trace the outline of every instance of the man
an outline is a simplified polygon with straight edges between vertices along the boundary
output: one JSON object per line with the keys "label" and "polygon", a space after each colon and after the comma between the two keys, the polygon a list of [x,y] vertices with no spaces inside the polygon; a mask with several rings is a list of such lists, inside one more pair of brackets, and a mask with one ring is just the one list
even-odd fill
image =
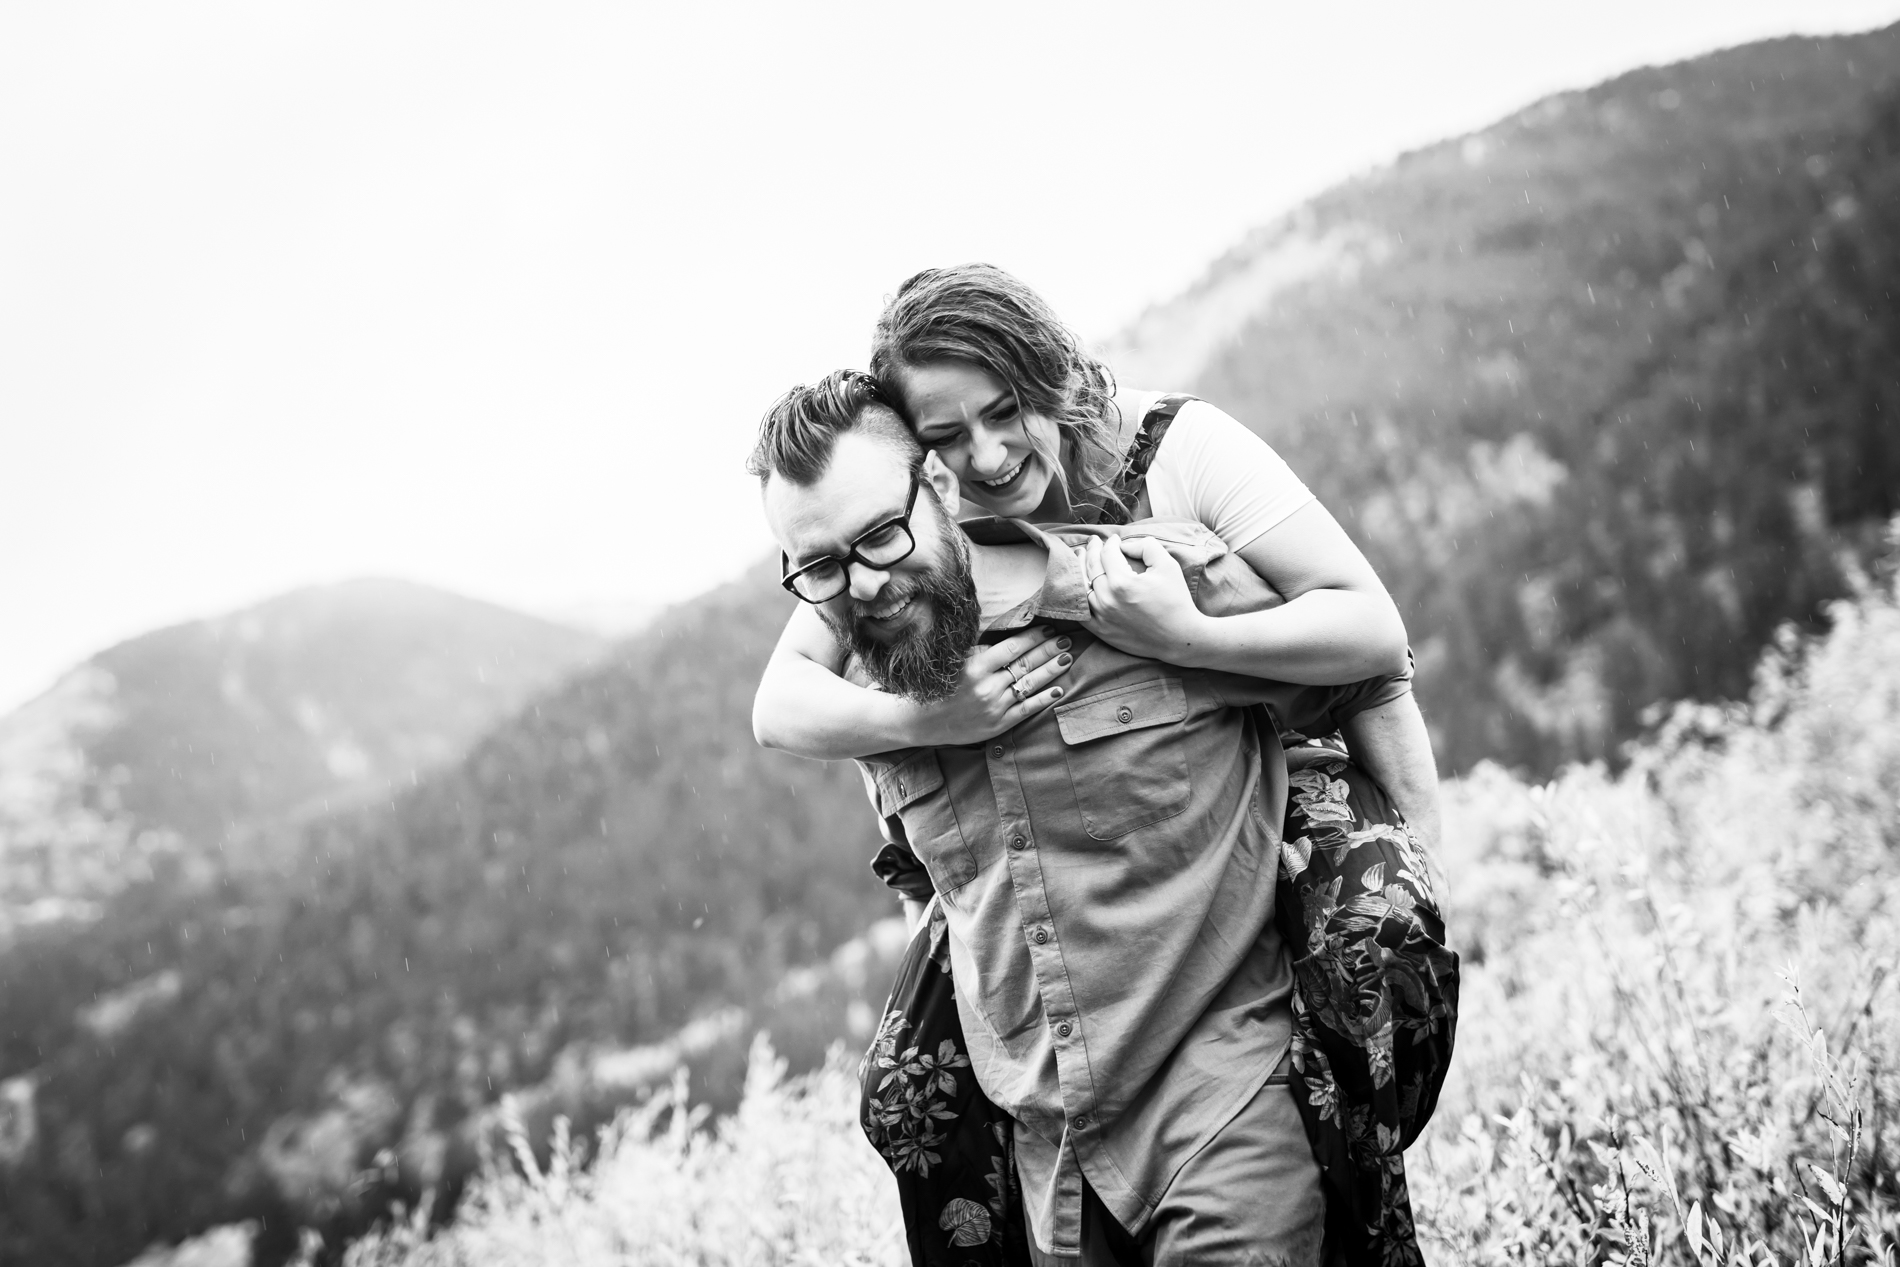
{"label": "man", "polygon": [[[968,1059],[986,1096],[1010,1115],[1036,1262],[1317,1264],[1325,1218],[1319,1171],[1280,1069],[1291,1035],[1291,971],[1272,918],[1286,776],[1275,727],[1255,727],[1254,705],[1265,705],[1280,728],[1321,733],[1410,689],[1396,678],[1339,687],[1296,686],[1169,666],[1123,653],[1083,631],[1089,585],[1134,570],[1118,549],[1075,547],[1015,520],[958,525],[956,480],[923,453],[900,419],[870,394],[829,387],[773,413],[755,456],[768,519],[786,557],[787,587],[817,607],[861,671],[888,689],[926,694],[944,688],[980,638],[1006,636],[1039,621],[1072,628],[1061,702],[981,746],[888,752],[864,762],[887,833],[917,857],[942,907]],[[1166,550],[1134,547],[1149,569],[1179,568]],[[1183,538],[1210,559],[1225,548],[1188,530]]]}

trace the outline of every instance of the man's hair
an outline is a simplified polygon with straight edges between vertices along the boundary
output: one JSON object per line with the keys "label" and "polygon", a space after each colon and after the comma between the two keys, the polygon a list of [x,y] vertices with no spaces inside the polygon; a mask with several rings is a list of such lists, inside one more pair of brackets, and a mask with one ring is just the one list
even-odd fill
{"label": "man's hair", "polygon": [[882,310],[875,331],[869,369],[890,401],[902,408],[902,371],[943,362],[967,363],[988,372],[1010,390],[1019,409],[1056,423],[1065,452],[1040,454],[1064,478],[1073,508],[1086,517],[1098,503],[1124,510],[1111,488],[1124,463],[1119,447],[1120,416],[1114,405],[1115,382],[1107,367],[1086,352],[1081,342],[1036,292],[1012,275],[991,265],[977,263],[921,271],[906,279]]}
{"label": "man's hair", "polygon": [[839,436],[860,429],[889,445],[905,459],[910,474],[915,475],[922,466],[925,454],[897,411],[889,405],[874,378],[857,370],[836,370],[814,385],[797,385],[781,397],[764,416],[754,450],[747,461],[747,470],[763,483],[775,475],[803,488],[816,482],[827,469]]}

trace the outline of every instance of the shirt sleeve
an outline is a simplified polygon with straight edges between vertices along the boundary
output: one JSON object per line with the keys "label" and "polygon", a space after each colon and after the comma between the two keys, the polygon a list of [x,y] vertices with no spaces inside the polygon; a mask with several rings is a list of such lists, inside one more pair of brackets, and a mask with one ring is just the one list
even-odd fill
{"label": "shirt sleeve", "polygon": [[1210,529],[1232,549],[1239,551],[1315,498],[1281,456],[1260,438],[1219,408],[1198,399],[1183,406],[1161,441],[1147,476],[1152,514],[1195,519]]}
{"label": "shirt sleeve", "polygon": [[871,868],[881,881],[904,898],[918,902],[926,902],[934,895],[934,887],[923,864],[907,846],[887,841],[872,859]]}
{"label": "shirt sleeve", "polygon": [[1354,716],[1402,697],[1412,691],[1413,669],[1409,650],[1407,666],[1400,674],[1371,678],[1337,687],[1290,684],[1226,673],[1209,673],[1209,680],[1217,696],[1229,706],[1261,705],[1271,713],[1279,730],[1309,735],[1329,735]]}
{"label": "shirt sleeve", "polygon": [[927,901],[934,893],[934,886],[925,867],[908,844],[901,820],[895,817],[887,817],[877,813],[878,803],[876,773],[869,763],[861,759],[857,764],[869,799],[885,842],[873,857],[870,865],[873,872],[883,883],[906,899],[921,902]]}

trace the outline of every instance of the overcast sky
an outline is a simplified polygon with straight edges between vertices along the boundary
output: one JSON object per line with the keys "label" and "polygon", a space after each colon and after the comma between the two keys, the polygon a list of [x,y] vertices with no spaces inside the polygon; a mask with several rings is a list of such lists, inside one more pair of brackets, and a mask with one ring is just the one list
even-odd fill
{"label": "overcast sky", "polygon": [[1091,338],[1182,286],[1252,225],[1403,150],[1482,126],[1538,97],[1637,67],[1777,34],[1866,29],[1900,18],[1900,0],[1479,0],[1366,4],[723,4],[93,3],[0,4],[0,709],[20,702],[91,651],[157,625],[227,610],[297,586],[367,574],[407,577],[537,611],[684,597],[724,578],[768,547],[742,459],[760,412],[785,386],[861,360],[880,300],[915,268],[982,258],[1022,274]]}

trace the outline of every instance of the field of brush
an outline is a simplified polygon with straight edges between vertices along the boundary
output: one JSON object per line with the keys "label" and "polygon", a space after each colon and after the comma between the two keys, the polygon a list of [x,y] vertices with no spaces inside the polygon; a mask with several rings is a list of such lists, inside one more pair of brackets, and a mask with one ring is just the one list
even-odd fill
{"label": "field of brush", "polygon": [[[1429,1259],[1442,1264],[1893,1264],[1900,1231],[1900,1005],[1900,857],[1900,597],[1891,578],[1867,581],[1834,611],[1831,633],[1805,644],[1788,634],[1764,659],[1746,704],[1681,707],[1662,717],[1619,772],[1575,765],[1541,786],[1484,765],[1447,789],[1448,918],[1466,967],[1457,1059],[1432,1126],[1407,1159]],[[739,1112],[716,1122],[663,1096],[586,1142],[557,1133],[550,1163],[538,1164],[526,1138],[473,1185],[452,1225],[435,1230],[399,1217],[348,1251],[348,1264],[897,1264],[904,1258],[893,1184],[856,1126],[855,1053],[840,1052],[826,1071],[788,1082],[762,1038]]]}

